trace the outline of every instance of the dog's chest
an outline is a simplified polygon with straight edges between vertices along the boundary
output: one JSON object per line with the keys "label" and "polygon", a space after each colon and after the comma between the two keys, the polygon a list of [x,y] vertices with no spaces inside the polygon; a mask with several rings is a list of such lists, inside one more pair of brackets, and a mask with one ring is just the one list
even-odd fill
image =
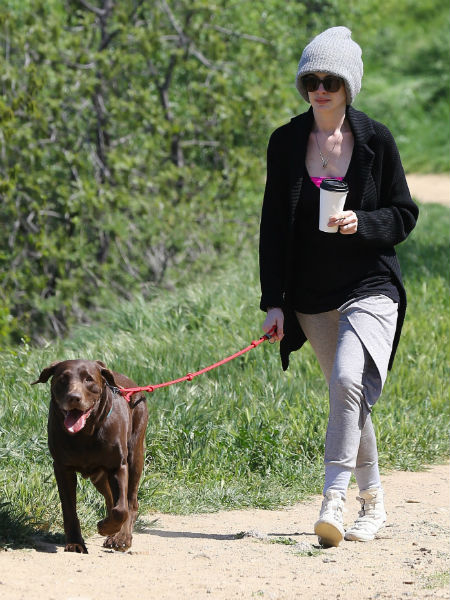
{"label": "dog's chest", "polygon": [[110,470],[118,468],[120,464],[127,460],[127,456],[124,456],[124,450],[118,440],[108,441],[100,437],[85,436],[81,437],[77,436],[71,437],[63,434],[54,438],[49,436],[49,449],[55,461],[78,472],[84,477],[90,477],[99,470]]}

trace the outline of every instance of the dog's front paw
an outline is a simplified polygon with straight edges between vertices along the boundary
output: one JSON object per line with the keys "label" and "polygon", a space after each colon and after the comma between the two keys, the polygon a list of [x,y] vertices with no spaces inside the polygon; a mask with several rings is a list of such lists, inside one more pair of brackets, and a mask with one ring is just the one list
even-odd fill
{"label": "dog's front paw", "polygon": [[118,551],[124,552],[130,548],[132,544],[132,536],[126,534],[120,533],[113,536],[108,536],[103,545],[105,548],[109,548]]}
{"label": "dog's front paw", "polygon": [[105,536],[110,536],[120,531],[123,522],[119,522],[111,518],[107,517],[97,523],[97,526],[99,534]]}
{"label": "dog's front paw", "polygon": [[88,554],[88,551],[84,543],[84,542],[80,543],[66,543],[64,551],[67,552],[72,552],[79,553]]}

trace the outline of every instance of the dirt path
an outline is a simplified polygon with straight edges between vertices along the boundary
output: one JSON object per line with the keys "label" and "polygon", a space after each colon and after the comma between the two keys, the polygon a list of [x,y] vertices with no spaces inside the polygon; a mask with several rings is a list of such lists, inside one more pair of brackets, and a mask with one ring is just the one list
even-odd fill
{"label": "dirt path", "polygon": [[[449,467],[440,465],[421,473],[396,472],[383,477],[388,515],[387,526],[372,543],[343,542],[339,548],[319,550],[312,528],[320,507],[321,496],[286,509],[274,511],[254,510],[183,516],[156,514],[147,517],[148,528],[135,535],[132,551],[124,554],[103,550],[100,535],[88,540],[89,555],[64,554],[62,547],[47,545],[37,550],[16,550],[0,554],[0,597],[10,600],[154,600],[208,599],[222,600],[262,598],[276,600],[359,599],[449,598],[448,575],[450,563],[449,540]],[[352,522],[357,513],[356,490],[351,488],[347,502],[346,523]]]}
{"label": "dirt path", "polygon": [[450,206],[450,176],[446,174],[409,174],[407,177],[408,184],[413,197],[421,202],[430,203],[438,203],[446,206]]}

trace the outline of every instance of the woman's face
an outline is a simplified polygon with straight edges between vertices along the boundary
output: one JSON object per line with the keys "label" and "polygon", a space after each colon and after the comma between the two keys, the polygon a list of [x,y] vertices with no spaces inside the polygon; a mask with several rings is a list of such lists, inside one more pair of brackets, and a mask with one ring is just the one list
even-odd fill
{"label": "woman's face", "polygon": [[[342,83],[338,91],[334,92],[330,92],[326,91],[322,82],[319,86],[318,89],[312,92],[308,92],[308,96],[311,104],[315,110],[326,111],[332,111],[343,108],[345,109],[347,102],[346,92],[343,80]],[[324,79],[329,74],[322,72],[315,72],[314,75],[320,79]]]}

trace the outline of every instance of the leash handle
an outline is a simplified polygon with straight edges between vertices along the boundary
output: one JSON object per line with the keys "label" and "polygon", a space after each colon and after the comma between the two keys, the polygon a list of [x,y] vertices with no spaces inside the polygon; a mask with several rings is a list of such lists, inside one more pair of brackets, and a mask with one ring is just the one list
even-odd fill
{"label": "leash handle", "polygon": [[113,389],[123,396],[129,403],[132,395],[139,392],[147,392],[151,393],[156,389],[166,387],[184,381],[192,381],[193,378],[205,373],[222,365],[244,354],[272,337],[276,331],[276,326],[275,326],[267,333],[266,333],[257,340],[253,340],[250,345],[243,349],[213,364],[193,373],[189,373],[181,378],[166,382],[152,385],[129,388],[115,388]]}
{"label": "leash handle", "polygon": [[269,330],[270,331],[263,336],[264,337],[265,337],[269,340],[272,338],[275,333],[276,333],[277,329],[276,325],[275,325]]}

